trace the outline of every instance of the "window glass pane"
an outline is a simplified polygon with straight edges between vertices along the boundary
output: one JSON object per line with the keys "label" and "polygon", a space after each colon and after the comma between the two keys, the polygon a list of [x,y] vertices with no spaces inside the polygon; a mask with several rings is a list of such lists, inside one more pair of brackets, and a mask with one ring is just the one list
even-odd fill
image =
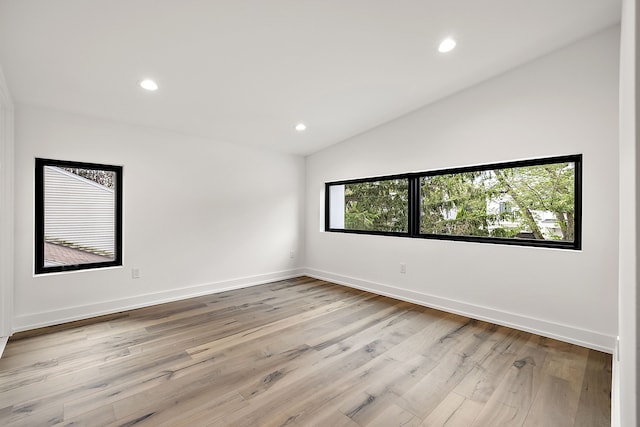
{"label": "window glass pane", "polygon": [[330,228],[337,229],[345,229],[345,185],[331,185],[329,190],[330,194]]}
{"label": "window glass pane", "polygon": [[575,237],[575,162],[564,162],[528,166],[446,174],[420,177],[420,233],[462,236],[485,236],[489,237],[573,242]]}
{"label": "window glass pane", "polygon": [[383,232],[408,232],[408,196],[409,190],[408,179],[392,179],[331,185],[329,189],[330,216],[329,220],[330,228],[336,229]]}

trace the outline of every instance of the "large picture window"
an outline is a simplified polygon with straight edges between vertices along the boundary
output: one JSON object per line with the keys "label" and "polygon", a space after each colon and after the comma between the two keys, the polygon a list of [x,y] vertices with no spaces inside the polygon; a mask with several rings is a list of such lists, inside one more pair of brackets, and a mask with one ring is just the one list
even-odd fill
{"label": "large picture window", "polygon": [[107,165],[54,160],[37,158],[36,162],[35,179],[36,214],[35,219],[35,274],[122,265],[122,167]]}
{"label": "large picture window", "polygon": [[469,167],[327,183],[326,188],[326,231],[397,235],[411,237],[551,247],[581,249],[581,155],[573,155]]}

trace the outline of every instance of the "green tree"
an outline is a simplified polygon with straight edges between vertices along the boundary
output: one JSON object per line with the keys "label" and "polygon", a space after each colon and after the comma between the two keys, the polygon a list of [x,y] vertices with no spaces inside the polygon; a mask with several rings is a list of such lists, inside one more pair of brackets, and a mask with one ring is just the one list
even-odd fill
{"label": "green tree", "polygon": [[544,236],[536,220],[534,211],[547,211],[553,213],[561,231],[560,239],[573,242],[575,230],[575,172],[573,163],[557,163],[553,164],[507,169],[499,169],[494,171],[499,189],[511,197],[517,206],[517,213],[520,219],[531,231],[536,239],[544,239]]}
{"label": "green tree", "polygon": [[476,236],[489,236],[490,225],[505,219],[507,214],[493,214],[488,211],[488,203],[497,191],[489,183],[491,179],[491,174],[485,171],[478,171],[425,177],[421,181],[421,232],[432,234],[446,234]]}
{"label": "green tree", "polygon": [[398,180],[386,180],[345,185],[345,229],[374,231],[408,232],[408,180],[403,178]]}
{"label": "green tree", "polygon": [[[551,239],[574,240],[575,216],[575,168],[573,162],[427,176],[420,179],[420,233],[471,236],[515,237],[522,232],[531,233],[535,239],[545,239],[536,211],[552,212],[559,226],[561,235],[547,237]],[[396,179],[345,185],[345,229],[402,232],[408,232],[408,179]],[[511,205],[511,209],[495,208],[500,202]]]}

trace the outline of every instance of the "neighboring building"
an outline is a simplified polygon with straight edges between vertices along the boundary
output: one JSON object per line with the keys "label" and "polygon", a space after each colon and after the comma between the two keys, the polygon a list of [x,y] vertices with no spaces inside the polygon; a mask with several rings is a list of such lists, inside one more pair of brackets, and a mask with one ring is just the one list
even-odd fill
{"label": "neighboring building", "polygon": [[113,257],[115,252],[114,244],[115,222],[115,195],[114,190],[57,167],[45,166],[45,180],[45,241],[104,256]]}
{"label": "neighboring building", "polygon": [[[537,224],[545,239],[561,239],[562,232],[554,213],[549,211],[531,210]],[[487,214],[496,214],[511,213],[517,210],[517,206],[509,195],[504,195],[498,199],[491,199],[487,200]],[[503,220],[489,226],[490,232],[497,228],[514,229],[522,229],[522,222]]]}

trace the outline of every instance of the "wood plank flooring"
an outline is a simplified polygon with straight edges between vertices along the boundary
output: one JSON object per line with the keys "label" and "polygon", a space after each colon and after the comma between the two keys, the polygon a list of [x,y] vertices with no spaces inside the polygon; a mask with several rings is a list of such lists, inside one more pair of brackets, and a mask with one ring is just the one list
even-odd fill
{"label": "wood plank flooring", "polygon": [[610,411],[611,355],[488,323],[477,321],[322,281],[303,277],[18,334],[10,340],[0,363],[0,426],[385,426],[609,426]]}

